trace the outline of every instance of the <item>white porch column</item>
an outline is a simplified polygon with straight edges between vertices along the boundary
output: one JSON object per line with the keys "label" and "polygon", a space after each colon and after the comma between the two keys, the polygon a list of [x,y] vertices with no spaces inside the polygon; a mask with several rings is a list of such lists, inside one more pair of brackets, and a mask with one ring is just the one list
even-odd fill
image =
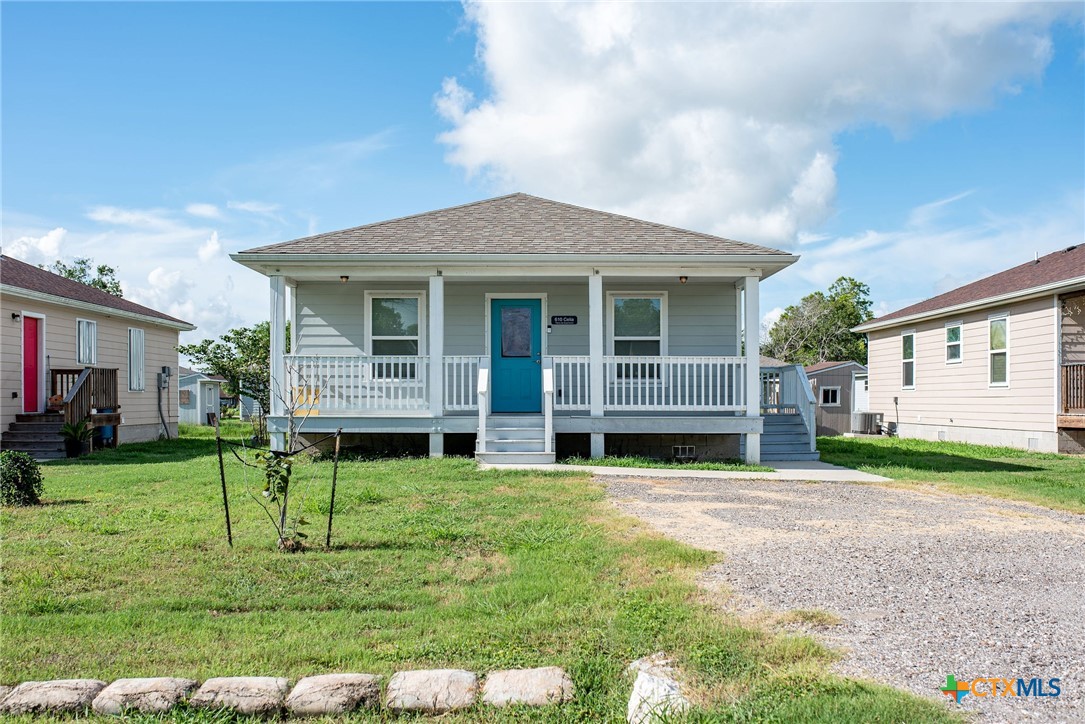
{"label": "white porch column", "polygon": [[[270,278],[270,411],[271,417],[280,417],[286,414],[286,399],[288,394],[285,362],[286,290],[285,277],[273,274]],[[285,433],[271,433],[271,448],[277,450],[285,450],[286,446]]]}
{"label": "white porch column", "polygon": [[[760,371],[759,362],[760,352],[759,329],[760,325],[759,302],[759,276],[746,276],[743,283],[745,292],[745,317],[744,321],[745,335],[746,385],[746,417],[760,417]],[[745,461],[749,464],[760,464],[760,435],[756,433],[746,433]]]}
{"label": "white porch column", "polygon": [[[602,276],[594,272],[588,279],[589,315],[589,350],[590,360],[589,364],[590,376],[590,413],[592,417],[602,417],[604,413],[604,393],[605,379],[603,363],[604,349],[604,318],[605,312]],[[591,433],[591,458],[599,458],[604,456],[604,433]]]}
{"label": "white porch column", "polygon": [[[428,311],[429,339],[428,353],[429,357],[429,392],[430,414],[435,417],[443,417],[444,387],[444,333],[445,329],[444,312],[444,277],[439,274],[429,277]],[[443,433],[430,433],[430,457],[443,457]]]}

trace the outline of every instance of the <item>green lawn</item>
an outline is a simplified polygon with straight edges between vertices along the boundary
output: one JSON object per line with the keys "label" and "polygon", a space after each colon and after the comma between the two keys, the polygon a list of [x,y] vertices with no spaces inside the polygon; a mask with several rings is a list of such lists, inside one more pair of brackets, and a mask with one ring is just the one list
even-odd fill
{"label": "green lawn", "polygon": [[[228,465],[236,547],[226,547],[214,444],[206,431],[187,430],[181,440],[122,446],[78,461],[60,461],[44,466],[46,504],[32,509],[3,509],[1,682],[66,677],[277,675],[292,677],[337,671],[391,672],[410,667],[461,667],[483,673],[496,668],[556,664],[567,668],[579,689],[574,704],[541,713],[477,709],[446,720],[623,720],[630,683],[621,672],[629,660],[662,649],[675,653],[691,677],[699,708],[693,718],[736,721],[946,721],[952,718],[945,706],[879,686],[847,680],[826,673],[833,656],[809,638],[757,629],[713,612],[694,583],[695,576],[714,556],[649,533],[606,503],[603,490],[583,475],[480,471],[467,459],[409,459],[341,464],[333,549],[285,555],[276,551],[271,529],[256,503],[246,497],[237,464]],[[331,466],[327,461],[297,466],[296,485],[309,485],[310,540],[321,540]]]}
{"label": "green lawn", "polygon": [[863,438],[823,437],[818,439],[818,447],[823,461],[889,477],[901,483],[928,483],[954,492],[977,493],[1024,501],[1077,513],[1085,513],[1085,457],[1035,453],[1008,448],[893,438]]}
{"label": "green lawn", "polygon": [[749,472],[774,472],[773,468],[761,465],[748,465],[738,461],[711,461],[681,462],[662,460],[639,456],[607,456],[602,458],[588,459],[575,457],[563,459],[560,463],[571,465],[585,465],[611,467],[647,468],[656,469],[681,469]]}

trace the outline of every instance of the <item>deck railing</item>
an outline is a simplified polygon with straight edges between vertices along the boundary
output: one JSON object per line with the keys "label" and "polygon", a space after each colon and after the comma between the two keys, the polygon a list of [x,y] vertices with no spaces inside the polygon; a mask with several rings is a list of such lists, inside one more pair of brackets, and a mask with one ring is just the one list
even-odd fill
{"label": "deck railing", "polygon": [[808,431],[808,439],[810,450],[816,450],[816,404],[809,381],[804,369],[800,364],[774,368],[762,368],[760,373],[761,383],[761,411],[762,415],[783,414],[799,414]]}
{"label": "deck railing", "polygon": [[1068,364],[1061,367],[1062,412],[1066,414],[1070,413],[1085,414],[1085,364]]}
{"label": "deck railing", "polygon": [[118,370],[114,368],[101,368],[88,367],[79,369],[50,369],[50,396],[63,395],[62,408],[65,422],[74,424],[86,419],[91,415],[92,410],[119,410]]}
{"label": "deck railing", "polygon": [[745,357],[643,356],[605,356],[604,361],[604,410],[623,411],[745,411]]}
{"label": "deck railing", "polygon": [[[286,355],[290,403],[302,413],[356,415],[429,411],[428,369],[432,362],[428,356],[392,355],[377,356]],[[744,357],[676,356],[605,356],[603,360],[603,412],[744,412],[746,408],[746,361]],[[590,356],[584,355],[547,356],[553,371],[553,412],[587,412],[591,406]],[[448,412],[473,412],[479,410],[479,373],[488,358],[477,355],[446,355],[442,361],[444,410]],[[774,371],[776,389],[780,388],[780,372]],[[793,387],[788,386],[789,396],[794,401]],[[798,412],[791,401],[790,412]],[[763,389],[767,383],[762,375]]]}
{"label": "deck railing", "polygon": [[590,356],[552,356],[555,392],[554,401],[554,409],[559,411],[590,410]]}
{"label": "deck railing", "polygon": [[428,380],[429,358],[425,356],[401,355],[347,356],[317,355],[287,355],[286,366],[290,397],[286,402],[302,415],[337,414],[422,412],[428,410]]}
{"label": "deck railing", "polygon": [[480,355],[446,355],[444,359],[444,406],[447,411],[469,411],[477,409],[477,386]]}

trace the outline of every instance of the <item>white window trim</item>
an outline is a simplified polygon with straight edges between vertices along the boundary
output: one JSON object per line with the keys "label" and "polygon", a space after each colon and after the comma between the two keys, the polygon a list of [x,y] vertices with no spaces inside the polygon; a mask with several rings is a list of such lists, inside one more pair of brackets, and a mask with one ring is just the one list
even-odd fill
{"label": "white window trim", "polygon": [[[819,406],[824,407],[841,407],[841,386],[826,386],[819,388]],[[830,390],[836,390],[836,403],[824,403],[824,392],[829,391]]]}
{"label": "white window trim", "polygon": [[[129,392],[142,392],[146,390],[146,338],[145,331],[141,328],[128,327],[128,354],[127,358],[128,366],[128,388]],[[139,387],[133,387],[133,369],[132,359],[133,347],[132,342],[133,336],[132,332],[138,332],[140,339],[140,356]]]}
{"label": "white window trim", "polygon": [[[900,335],[901,366],[900,370],[901,374],[901,390],[915,390],[917,379],[917,366],[916,362],[917,356],[916,333],[914,329],[902,331]],[[913,344],[912,358],[908,360],[903,357],[903,337],[912,336]],[[909,361],[912,363],[912,385],[908,386],[904,384],[904,363]]]}
{"label": "white window trim", "polygon": [[[1010,349],[1011,343],[1009,319],[1009,313],[1000,313],[988,315],[987,344],[987,364],[988,384],[989,388],[996,389],[1005,389],[1010,387]],[[998,320],[1005,320],[1006,344],[1004,349],[996,350],[992,350],[990,345],[991,341],[991,323]],[[991,378],[991,357],[996,354],[1004,354],[1006,358],[1006,378],[1005,382],[994,382]]]}
{"label": "white window trim", "polygon": [[[93,365],[97,364],[97,321],[76,317],[76,364]],[[79,330],[83,324],[91,325],[93,332],[93,338],[91,344],[91,360],[85,360],[80,358],[82,348]]]}
{"label": "white window trim", "polygon": [[[608,356],[615,356],[614,345],[615,341],[614,328],[614,298],[660,298],[660,334],[658,338],[660,343],[660,356],[664,357],[668,356],[668,291],[611,291],[606,294],[607,299],[606,318],[606,347]],[[656,337],[623,337],[622,340],[656,340]]]}
{"label": "white window trim", "polygon": [[[364,303],[364,354],[373,356],[372,311],[372,303],[374,298],[418,298],[418,356],[422,357],[427,355],[427,334],[428,328],[427,321],[427,293],[422,290],[374,290],[365,292]],[[377,336],[376,340],[399,339],[411,339],[412,337]]]}
{"label": "white window trim", "polygon": [[[945,361],[945,365],[954,365],[961,364],[964,359],[964,326],[963,321],[947,322],[944,327]],[[949,329],[955,327],[959,328],[959,341],[955,343],[951,343],[945,339]],[[949,346],[954,345],[959,346],[959,358],[950,360],[949,356]]]}

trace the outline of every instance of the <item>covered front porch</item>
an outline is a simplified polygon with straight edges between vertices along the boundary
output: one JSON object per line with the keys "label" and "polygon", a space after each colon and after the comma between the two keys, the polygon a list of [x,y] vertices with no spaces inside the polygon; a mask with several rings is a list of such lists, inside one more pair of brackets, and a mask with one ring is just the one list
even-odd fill
{"label": "covered front porch", "polygon": [[[759,365],[758,275],[750,269],[543,269],[500,273],[475,267],[434,269],[425,275],[337,265],[333,274],[312,270],[271,276],[272,338],[272,406],[268,429],[282,446],[290,411],[307,432],[428,432],[431,436],[430,453],[441,455],[444,433],[477,433],[479,453],[493,453],[505,436],[493,434],[494,426],[513,419],[522,431],[537,423],[541,454],[553,455],[555,433],[589,433],[592,456],[603,456],[606,433],[742,435],[746,460],[757,462],[760,456],[762,374]],[[285,353],[287,320],[290,324],[290,353]]]}

